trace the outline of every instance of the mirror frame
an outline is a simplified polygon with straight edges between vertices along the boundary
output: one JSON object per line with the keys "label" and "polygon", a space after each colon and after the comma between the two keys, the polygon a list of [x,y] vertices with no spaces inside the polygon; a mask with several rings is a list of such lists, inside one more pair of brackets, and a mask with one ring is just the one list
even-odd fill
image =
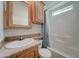
{"label": "mirror frame", "polygon": [[31,14],[31,7],[29,2],[25,1],[20,1],[18,2],[22,2],[28,5],[28,18],[29,22],[27,26],[25,25],[26,26],[22,25],[17,25],[13,24],[12,19],[13,21],[13,2],[12,1],[8,1],[7,4],[7,10],[8,14],[6,15],[8,15],[7,19],[9,28],[31,28],[32,27]]}

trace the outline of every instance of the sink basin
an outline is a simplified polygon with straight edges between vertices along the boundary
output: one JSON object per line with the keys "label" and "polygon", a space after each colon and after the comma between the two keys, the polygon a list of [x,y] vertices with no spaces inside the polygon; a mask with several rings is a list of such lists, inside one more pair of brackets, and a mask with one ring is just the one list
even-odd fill
{"label": "sink basin", "polygon": [[9,43],[4,46],[7,48],[17,48],[25,46],[27,46],[35,41],[33,40],[35,39],[29,38],[27,39],[26,39],[19,41],[14,41]]}

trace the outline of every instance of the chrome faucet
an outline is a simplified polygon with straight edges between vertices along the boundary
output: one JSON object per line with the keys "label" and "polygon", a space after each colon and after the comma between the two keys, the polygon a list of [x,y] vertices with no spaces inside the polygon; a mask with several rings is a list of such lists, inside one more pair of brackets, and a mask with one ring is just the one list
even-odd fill
{"label": "chrome faucet", "polygon": [[23,39],[22,35],[19,40],[23,40]]}

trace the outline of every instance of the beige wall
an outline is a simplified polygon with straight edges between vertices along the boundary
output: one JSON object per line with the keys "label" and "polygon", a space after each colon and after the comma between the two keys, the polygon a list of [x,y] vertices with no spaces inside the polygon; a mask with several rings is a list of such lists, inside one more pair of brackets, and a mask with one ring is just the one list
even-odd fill
{"label": "beige wall", "polygon": [[32,28],[30,29],[5,29],[4,32],[5,37],[10,36],[23,35],[31,34],[36,33],[41,33],[41,25],[33,24]]}
{"label": "beige wall", "polygon": [[2,47],[4,38],[3,26],[3,2],[0,1],[0,49]]}
{"label": "beige wall", "polygon": [[4,38],[3,31],[3,2],[0,2],[0,40],[1,42]]}

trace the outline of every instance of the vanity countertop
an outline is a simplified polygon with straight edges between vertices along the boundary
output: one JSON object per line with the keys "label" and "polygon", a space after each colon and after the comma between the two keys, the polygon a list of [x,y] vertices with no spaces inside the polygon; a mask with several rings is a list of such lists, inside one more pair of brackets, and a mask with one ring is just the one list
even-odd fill
{"label": "vanity countertop", "polygon": [[36,40],[31,44],[30,44],[27,46],[25,46],[17,48],[5,48],[4,45],[1,49],[0,47],[0,58],[4,58],[11,55],[16,53],[20,51],[22,51],[31,47],[37,45],[38,45],[42,42],[40,40]]}

